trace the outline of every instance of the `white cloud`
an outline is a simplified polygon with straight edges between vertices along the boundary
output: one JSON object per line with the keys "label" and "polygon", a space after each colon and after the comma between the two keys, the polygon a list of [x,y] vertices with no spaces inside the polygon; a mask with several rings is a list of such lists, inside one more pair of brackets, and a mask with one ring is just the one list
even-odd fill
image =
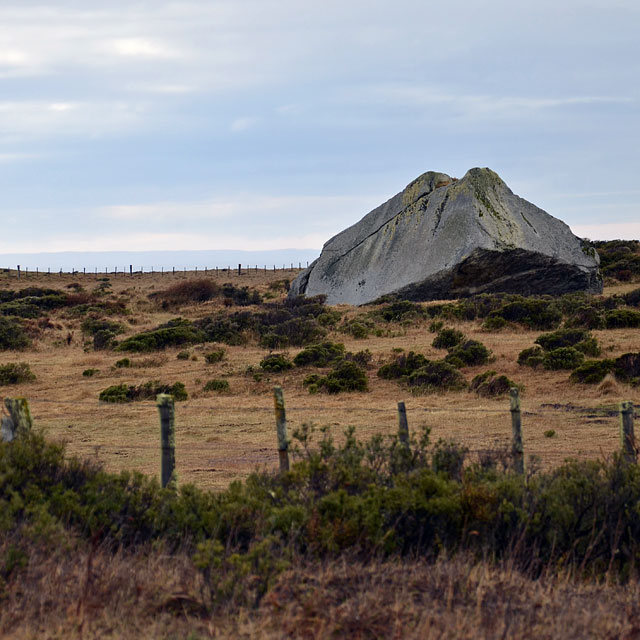
{"label": "white cloud", "polygon": [[125,38],[115,40],[110,43],[110,47],[117,54],[125,57],[155,59],[167,59],[180,57],[179,53],[168,46],[162,43],[142,38]]}
{"label": "white cloud", "polygon": [[242,132],[254,127],[259,121],[259,118],[255,117],[239,117],[232,122],[230,126],[230,131],[234,133]]}
{"label": "white cloud", "polygon": [[640,222],[612,222],[614,223],[592,224],[575,224],[570,225],[573,233],[579,237],[585,237],[594,240],[613,240],[617,239],[636,240],[640,239]]}

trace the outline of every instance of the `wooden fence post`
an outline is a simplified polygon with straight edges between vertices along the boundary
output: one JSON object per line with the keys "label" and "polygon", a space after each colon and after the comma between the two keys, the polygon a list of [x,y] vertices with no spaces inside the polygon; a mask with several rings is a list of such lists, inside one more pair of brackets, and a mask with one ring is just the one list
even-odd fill
{"label": "wooden fence post", "polygon": [[524,452],[522,434],[521,409],[520,405],[519,390],[515,387],[510,388],[510,407],[512,419],[512,445],[513,467],[515,472],[520,475],[524,475]]}
{"label": "wooden fence post", "polygon": [[404,448],[409,449],[409,431],[405,403],[403,402],[398,402],[397,406],[398,412],[398,438],[400,443]]}
{"label": "wooden fence post", "polygon": [[619,411],[620,419],[620,429],[621,445],[623,458],[626,463],[637,463],[637,454],[635,442],[634,427],[634,406],[632,402],[624,401],[620,403]]}
{"label": "wooden fence post", "polygon": [[277,434],[280,469],[281,473],[289,471],[289,462],[286,418],[284,398],[282,387],[274,386],[274,400]]}
{"label": "wooden fence post", "polygon": [[2,420],[3,434],[3,441],[11,441],[16,438],[25,436],[32,430],[32,419],[30,413],[28,402],[25,398],[5,398],[5,405],[11,417]]}
{"label": "wooden fence post", "polygon": [[160,416],[161,428],[161,483],[162,487],[166,487],[170,483],[174,485],[177,481],[175,470],[175,409],[173,396],[168,394],[159,394],[157,397],[157,404]]}

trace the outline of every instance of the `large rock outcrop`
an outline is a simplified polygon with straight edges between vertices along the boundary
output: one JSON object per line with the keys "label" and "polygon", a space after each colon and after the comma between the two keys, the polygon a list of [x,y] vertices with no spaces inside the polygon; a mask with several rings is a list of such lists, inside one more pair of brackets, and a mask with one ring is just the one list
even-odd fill
{"label": "large rock outcrop", "polygon": [[473,168],[460,181],[441,173],[428,172],[413,181],[404,190],[326,243],[319,258],[297,277],[291,287],[290,296],[326,294],[328,304],[366,304],[386,294],[396,294],[401,298],[419,301],[460,297],[487,292],[513,292],[523,294],[559,294],[573,291],[602,292],[598,254],[573,234],[567,225],[512,192],[496,173],[486,168]]}

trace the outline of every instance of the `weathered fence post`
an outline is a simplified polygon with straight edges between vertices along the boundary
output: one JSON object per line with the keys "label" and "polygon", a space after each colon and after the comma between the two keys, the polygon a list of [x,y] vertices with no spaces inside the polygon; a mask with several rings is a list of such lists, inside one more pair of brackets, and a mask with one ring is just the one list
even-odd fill
{"label": "weathered fence post", "polygon": [[510,390],[510,407],[512,419],[512,445],[513,467],[515,472],[520,475],[524,474],[524,452],[522,434],[521,409],[518,388],[512,387]]}
{"label": "weathered fence post", "polygon": [[281,386],[274,386],[274,401],[276,422],[280,468],[280,473],[289,471],[289,462],[286,417],[283,390]]}
{"label": "weathered fence post", "polygon": [[241,264],[238,264],[238,274],[240,277],[241,273]]}
{"label": "weathered fence post", "polygon": [[619,411],[620,419],[620,429],[621,445],[623,458],[626,463],[637,463],[637,452],[635,443],[634,426],[634,406],[632,402],[624,401],[620,403]]}
{"label": "weathered fence post", "polygon": [[25,436],[32,430],[32,420],[29,409],[28,402],[25,398],[5,398],[5,405],[11,416],[2,418],[2,441],[9,442],[16,438]]}
{"label": "weathered fence post", "polygon": [[175,409],[173,396],[168,394],[159,394],[157,397],[157,404],[160,416],[161,428],[161,483],[162,487],[166,487],[170,483],[175,484],[177,480],[175,473]]}
{"label": "weathered fence post", "polygon": [[17,277],[19,280],[21,276],[21,272],[20,265],[17,265]]}
{"label": "weathered fence post", "polygon": [[400,443],[404,448],[409,449],[409,431],[406,411],[405,402],[398,402],[397,406],[398,412],[398,438]]}

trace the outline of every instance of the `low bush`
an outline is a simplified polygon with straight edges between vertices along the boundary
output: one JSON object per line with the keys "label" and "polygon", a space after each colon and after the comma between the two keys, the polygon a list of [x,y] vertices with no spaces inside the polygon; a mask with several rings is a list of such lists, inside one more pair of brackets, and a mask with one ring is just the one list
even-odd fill
{"label": "low bush", "polygon": [[499,375],[494,371],[487,371],[474,377],[470,384],[469,391],[475,391],[480,397],[496,397],[508,394],[511,388],[514,387],[521,389],[521,386],[516,384],[505,375]]}
{"label": "low bush", "polygon": [[504,304],[500,307],[489,313],[488,318],[494,318],[499,317],[506,321],[518,323],[528,328],[542,330],[549,330],[554,329],[559,325],[562,320],[562,314],[556,303],[546,299],[530,298],[521,298]]}
{"label": "low bush", "polygon": [[371,333],[375,328],[375,323],[368,319],[361,317],[345,320],[340,326],[340,330],[356,339],[365,339],[369,337]]}
{"label": "low bush", "polygon": [[308,366],[325,367],[338,360],[344,358],[345,354],[345,349],[344,344],[327,341],[317,344],[308,346],[297,354],[293,360],[294,364],[299,367],[304,366]]}
{"label": "low bush", "polygon": [[378,376],[384,379],[407,379],[412,373],[425,366],[430,362],[424,355],[410,351],[408,354],[401,353],[395,357],[393,361],[380,367],[377,373]]}
{"label": "low bush", "polygon": [[137,386],[124,384],[113,385],[100,392],[99,396],[99,400],[103,402],[118,403],[124,403],[151,399],[155,399],[158,394],[168,394],[172,395],[175,401],[180,401],[187,400],[188,396],[184,383],[177,382],[172,385],[163,384],[157,381],[150,381]]}
{"label": "low bush", "polygon": [[117,361],[116,361],[114,366],[117,368],[130,368],[131,366],[131,360],[128,358],[123,358]]}
{"label": "low bush", "polygon": [[31,370],[29,364],[22,362],[20,363],[11,363],[0,365],[0,385],[11,385],[34,381],[36,377]]}
{"label": "low bush", "polygon": [[581,327],[592,330],[603,329],[606,327],[606,322],[603,310],[594,304],[588,305],[585,304],[577,308],[567,319],[567,325],[573,327]]}
{"label": "low bush", "polygon": [[465,338],[464,334],[460,331],[452,328],[442,328],[437,334],[432,343],[432,347],[440,349],[450,349],[461,343]]}
{"label": "low bush", "polygon": [[596,340],[587,329],[575,328],[563,329],[550,333],[540,335],[534,342],[539,345],[546,351],[551,351],[563,347],[573,347],[587,355],[596,356],[600,355],[600,348]]}
{"label": "low bush", "polygon": [[634,385],[640,384],[640,352],[634,353],[626,353],[616,359],[615,361],[613,370],[616,378],[620,381]]}
{"label": "low bush", "polygon": [[212,379],[207,381],[203,388],[205,392],[206,391],[224,392],[228,391],[230,387],[228,380],[222,379]]}
{"label": "low bush", "polygon": [[373,356],[369,349],[365,349],[357,352],[356,353],[348,352],[345,355],[345,359],[349,360],[357,364],[363,368],[367,368],[371,364]]}
{"label": "low bush", "polygon": [[384,306],[371,312],[370,317],[382,320],[389,323],[393,322],[400,323],[409,320],[413,320],[426,317],[426,310],[419,304],[405,300],[401,300]]}
{"label": "low bush", "polygon": [[368,391],[368,380],[365,370],[353,361],[343,360],[335,364],[332,370],[325,376],[321,376],[314,374],[307,376],[302,384],[312,393],[323,390],[331,394],[335,394],[343,392],[362,391]]}
{"label": "low bush", "polygon": [[613,359],[606,359],[602,360],[586,360],[574,370],[570,376],[570,381],[585,384],[598,384],[613,370],[615,362]]}
{"label": "low bush", "polygon": [[190,321],[181,318],[177,318],[153,330],[140,333],[125,339],[116,347],[115,351],[136,352],[147,352],[164,349],[170,347],[200,343],[206,341],[206,336],[204,332],[193,325]]}
{"label": "low bush", "polygon": [[575,369],[581,365],[585,359],[584,353],[573,347],[562,347],[552,351],[546,352],[543,357],[543,368],[550,370],[570,370]]}
{"label": "low bush", "polygon": [[191,356],[190,352],[185,350],[184,350],[177,353],[176,358],[179,360],[189,360]]}
{"label": "low bush", "polygon": [[282,372],[291,369],[294,365],[285,354],[270,354],[261,361],[259,366],[265,371],[276,373]]}
{"label": "low bush", "polygon": [[85,369],[81,374],[85,377],[92,377],[98,373],[99,373],[99,370],[95,368],[88,368],[90,369]]}
{"label": "low bush", "polygon": [[31,345],[31,341],[21,321],[15,318],[4,317],[0,316],[0,350],[21,350]]}
{"label": "low bush", "polygon": [[448,354],[444,360],[456,367],[474,366],[488,363],[492,355],[490,350],[484,345],[478,341],[474,340],[468,340],[450,349]]}
{"label": "low bush", "polygon": [[534,346],[523,350],[519,353],[517,361],[520,366],[528,366],[535,368],[543,365],[544,357],[544,352],[542,348],[538,346]]}
{"label": "low bush", "polygon": [[640,288],[637,288],[628,293],[624,294],[623,299],[627,305],[636,307],[640,307]]}
{"label": "low bush", "polygon": [[408,376],[407,381],[408,386],[416,393],[429,393],[441,391],[460,390],[467,388],[467,383],[456,367],[442,360],[436,361],[428,361],[425,365],[414,371]]}
{"label": "low bush", "polygon": [[636,328],[640,327],[640,311],[633,309],[621,308],[623,309],[614,309],[605,312],[605,323],[607,329],[626,328]]}
{"label": "low bush", "polygon": [[221,348],[220,349],[216,349],[208,352],[204,354],[204,359],[207,364],[214,364],[219,362],[223,360],[225,355],[225,350]]}
{"label": "low bush", "polygon": [[199,278],[177,283],[164,290],[158,291],[149,295],[150,299],[158,301],[164,309],[187,304],[206,302],[220,295],[221,288],[217,283],[209,279],[203,278]]}

